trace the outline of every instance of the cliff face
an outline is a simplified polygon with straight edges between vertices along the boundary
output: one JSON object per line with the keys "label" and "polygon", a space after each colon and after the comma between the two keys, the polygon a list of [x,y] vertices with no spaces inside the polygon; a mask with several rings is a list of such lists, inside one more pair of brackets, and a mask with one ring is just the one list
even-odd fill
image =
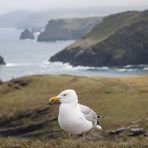
{"label": "cliff face", "polygon": [[2,56],[0,56],[0,65],[4,65],[5,63],[5,62]]}
{"label": "cliff face", "polygon": [[64,19],[50,20],[47,25],[45,29],[45,31],[41,32],[39,36],[38,37],[38,41],[48,41],[65,40],[69,40],[78,39],[80,38],[90,31],[96,24],[101,22],[102,18],[93,17],[91,18],[86,18],[68,19]]}
{"label": "cliff face", "polygon": [[[50,61],[56,61],[67,62],[75,66],[79,65],[88,66],[118,66],[132,64],[148,64],[148,11],[143,11],[145,12],[128,12],[112,15],[104,19],[104,20],[101,24],[96,26],[90,33],[88,33],[86,37],[77,42],[58,53],[55,56],[51,57]],[[90,44],[85,44],[86,41],[90,42]]]}
{"label": "cliff face", "polygon": [[34,39],[35,38],[32,32],[30,31],[28,30],[30,29],[26,29],[21,33],[20,38],[21,39]]}

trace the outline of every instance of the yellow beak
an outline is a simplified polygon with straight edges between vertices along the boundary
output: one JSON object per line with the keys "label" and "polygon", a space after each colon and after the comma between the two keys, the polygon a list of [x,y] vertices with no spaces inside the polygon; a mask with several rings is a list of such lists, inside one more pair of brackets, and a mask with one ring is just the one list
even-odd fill
{"label": "yellow beak", "polygon": [[51,97],[49,100],[49,103],[50,105],[55,104],[59,104],[60,103],[59,98],[55,97]]}

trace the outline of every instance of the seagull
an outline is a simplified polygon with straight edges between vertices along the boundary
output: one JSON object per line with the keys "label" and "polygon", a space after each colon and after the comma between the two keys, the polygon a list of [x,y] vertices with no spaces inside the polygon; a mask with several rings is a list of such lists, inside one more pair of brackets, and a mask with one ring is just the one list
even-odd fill
{"label": "seagull", "polygon": [[97,116],[96,112],[93,111],[93,110],[86,106],[79,103],[78,102],[78,98],[76,93],[75,90],[69,89],[62,91],[59,95],[55,97],[51,97],[49,100],[49,104],[60,103],[59,109],[58,122],[61,128],[65,131],[69,133],[69,137],[71,134],[78,135],[83,134],[83,139],[85,139],[85,133],[93,129],[101,130],[103,128],[98,124],[99,122],[99,116]]}

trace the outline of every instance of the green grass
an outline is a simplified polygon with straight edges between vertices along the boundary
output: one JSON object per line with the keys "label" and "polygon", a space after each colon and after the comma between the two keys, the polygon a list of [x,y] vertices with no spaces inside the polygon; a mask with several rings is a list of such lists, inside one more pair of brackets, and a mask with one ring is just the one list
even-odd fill
{"label": "green grass", "polygon": [[130,25],[140,19],[141,19],[139,11],[126,11],[128,12],[119,13],[111,15],[108,16],[104,18],[102,22],[98,24],[88,33],[81,39],[72,44],[65,49],[69,49],[80,48],[84,50],[87,49],[92,46],[99,43],[108,38],[112,35],[118,30],[121,28],[123,28]]}
{"label": "green grass", "polygon": [[122,141],[118,142],[110,141],[83,141],[79,139],[80,140],[57,140],[43,141],[39,140],[21,139],[20,137],[20,139],[8,137],[9,138],[0,138],[0,144],[1,148],[54,148],[75,148],[147,148],[148,146],[148,139],[144,138],[143,139],[139,138],[140,139],[136,138],[129,141]]}
{"label": "green grass", "polygon": [[106,38],[122,27],[127,26],[132,23],[135,22],[136,18],[138,17],[139,13],[138,11],[128,11],[126,12],[120,13],[108,16],[109,17],[105,17],[104,21],[99,25],[96,25],[96,26],[91,32],[86,35],[87,38],[96,38],[102,40]]}
{"label": "green grass", "polygon": [[[148,102],[148,76],[135,77],[131,78],[102,78],[88,77],[90,78],[85,77],[65,76],[53,76],[48,75],[44,76],[34,76],[22,78],[19,79],[27,80],[29,83],[27,86],[16,89],[8,86],[8,83],[3,83],[5,84],[0,85],[0,116],[5,114],[6,115],[12,114],[19,111],[30,109],[35,109],[40,107],[44,107],[48,105],[48,98],[56,95],[63,90],[68,88],[75,89],[78,95],[80,104],[81,103],[89,106],[93,109],[99,114],[105,117],[102,123],[102,127],[107,128],[117,126],[124,124],[128,124],[134,120],[148,116],[148,110],[147,106]],[[51,106],[53,109],[55,107]]]}
{"label": "green grass", "polygon": [[[64,147],[62,148],[71,147],[105,147],[113,148],[116,147],[122,148],[127,147],[147,147],[144,145],[148,145],[148,141],[147,137],[132,138],[126,137],[122,139],[119,138],[114,141],[110,141],[98,140],[95,142],[90,141],[84,142],[79,138],[73,138],[70,140],[67,139],[67,133],[63,132],[58,125],[56,120],[50,121],[51,118],[57,117],[58,113],[58,106],[49,106],[49,111],[37,115],[36,109],[48,107],[48,98],[56,95],[60,92],[65,89],[75,89],[78,95],[80,103],[87,105],[97,112],[100,115],[104,116],[101,122],[101,127],[102,125],[104,131],[120,127],[126,127],[132,124],[132,122],[140,119],[148,119],[148,106],[147,108],[148,100],[148,75],[143,76],[139,76],[120,78],[86,77],[74,76],[70,76],[66,75],[60,76],[45,75],[43,76],[37,76],[23,77],[16,80],[24,80],[29,83],[25,86],[20,86],[16,87],[16,83],[10,86],[10,82],[6,82],[0,85],[0,117],[9,117],[13,116],[18,113],[24,112],[31,111],[35,113],[30,116],[23,118],[16,119],[15,123],[20,124],[19,126],[41,121],[46,121],[47,123],[40,129],[36,131],[40,134],[37,136],[33,136],[34,140],[30,139],[9,138],[0,138],[0,148],[7,148],[11,146],[16,147],[24,147],[22,148],[34,147],[38,148],[47,147]],[[52,131],[58,130],[59,136],[57,139],[48,141],[48,134]],[[148,129],[148,125],[145,120],[143,120],[139,123],[146,129]]]}

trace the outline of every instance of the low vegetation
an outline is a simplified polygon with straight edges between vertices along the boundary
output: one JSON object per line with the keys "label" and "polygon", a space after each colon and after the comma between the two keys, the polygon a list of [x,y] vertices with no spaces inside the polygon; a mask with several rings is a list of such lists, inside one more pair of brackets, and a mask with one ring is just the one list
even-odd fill
{"label": "low vegetation", "polygon": [[108,142],[110,141],[91,141],[73,140],[54,140],[48,141],[34,140],[26,139],[18,138],[20,139],[15,138],[11,138],[9,137],[7,138],[0,138],[0,146],[3,148],[54,148],[75,148],[147,148],[148,144],[148,139],[144,138],[145,139],[133,139],[129,141],[116,142],[112,141]]}
{"label": "low vegetation", "polygon": [[[42,76],[33,76],[15,79],[8,82],[5,82],[0,85],[0,135],[4,138],[0,138],[0,147],[10,147],[10,145],[14,145],[14,147],[54,147],[73,147],[143,147],[148,146],[147,135],[148,123],[147,125],[148,115],[148,110],[147,106],[148,102],[148,76],[139,76],[120,78],[83,77],[63,75],[59,76],[46,75]],[[88,133],[86,142],[82,142],[81,137],[74,137],[68,141],[68,135],[60,129],[57,123],[58,106],[48,106],[48,98],[56,95],[61,91],[68,88],[75,89],[79,97],[80,103],[90,106],[93,109],[100,115],[105,117],[101,121],[101,125],[103,128],[102,135],[93,139]],[[140,128],[144,129],[145,133],[139,136],[131,137],[125,130],[125,133],[117,135],[112,134],[113,130],[123,127],[129,130],[132,127]],[[91,141],[95,139],[95,143]]]}

